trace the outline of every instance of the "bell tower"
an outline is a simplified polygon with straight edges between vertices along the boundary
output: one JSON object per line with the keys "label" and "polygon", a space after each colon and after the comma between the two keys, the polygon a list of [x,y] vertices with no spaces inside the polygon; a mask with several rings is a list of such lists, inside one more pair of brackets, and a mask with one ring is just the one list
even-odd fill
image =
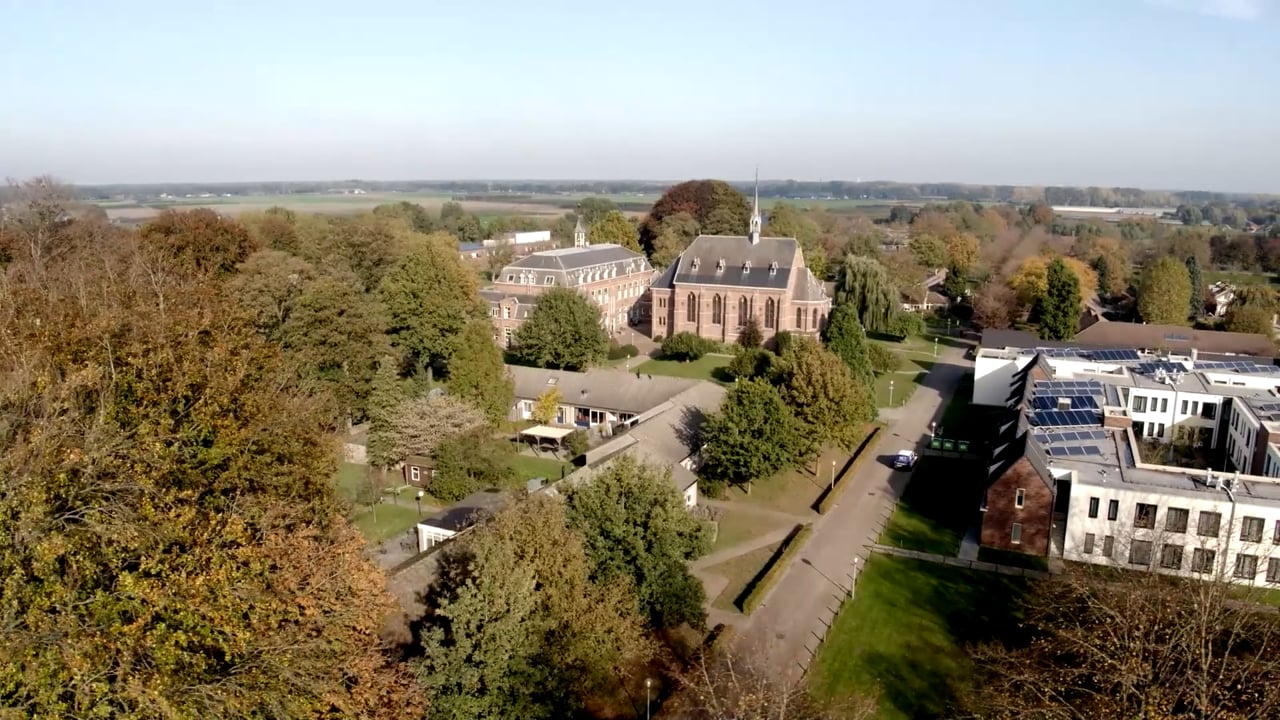
{"label": "bell tower", "polygon": [[574,243],[574,247],[581,248],[587,247],[587,235],[586,230],[583,225],[581,216],[578,216],[573,235]]}

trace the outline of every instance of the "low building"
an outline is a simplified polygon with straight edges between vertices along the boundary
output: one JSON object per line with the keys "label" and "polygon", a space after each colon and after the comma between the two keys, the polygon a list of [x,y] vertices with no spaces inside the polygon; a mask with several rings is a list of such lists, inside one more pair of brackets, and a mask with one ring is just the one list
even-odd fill
{"label": "low building", "polygon": [[940,307],[948,307],[951,301],[940,292],[948,273],[947,268],[936,270],[918,284],[899,291],[899,299],[901,310],[909,312],[928,312]]}
{"label": "low building", "polygon": [[537,400],[550,390],[559,393],[560,401],[551,425],[591,428],[629,423],[638,416],[649,411],[701,382],[693,379],[644,375],[617,369],[596,369],[580,372],[513,366],[507,366],[514,383],[515,404],[510,415],[513,420],[531,420]]}
{"label": "low building", "polygon": [[484,519],[501,511],[512,500],[507,494],[497,489],[491,489],[473,493],[449,508],[424,519],[417,524],[416,531],[419,553],[423,552],[464,532]]}

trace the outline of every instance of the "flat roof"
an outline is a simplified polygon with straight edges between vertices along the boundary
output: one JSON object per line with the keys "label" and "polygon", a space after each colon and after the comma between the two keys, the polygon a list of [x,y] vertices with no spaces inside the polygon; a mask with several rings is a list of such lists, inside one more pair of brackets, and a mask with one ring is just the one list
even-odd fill
{"label": "flat roof", "polygon": [[533,427],[520,431],[519,435],[526,435],[534,437],[557,440],[560,440],[574,432],[574,428],[560,428],[543,425],[538,425]]}

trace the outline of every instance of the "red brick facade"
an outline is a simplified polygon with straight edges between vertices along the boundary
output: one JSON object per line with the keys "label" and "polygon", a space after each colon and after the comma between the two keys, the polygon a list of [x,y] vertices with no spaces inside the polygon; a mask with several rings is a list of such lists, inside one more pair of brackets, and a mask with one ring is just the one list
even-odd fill
{"label": "red brick facade", "polygon": [[[1036,555],[1047,556],[1049,552],[1054,498],[1053,492],[1040,476],[1027,458],[1023,457],[1014,463],[987,491],[980,542],[984,546]],[[1015,522],[1021,526],[1021,540],[1015,544],[1013,540]],[[1022,490],[1022,504],[1018,507],[1018,490]]]}

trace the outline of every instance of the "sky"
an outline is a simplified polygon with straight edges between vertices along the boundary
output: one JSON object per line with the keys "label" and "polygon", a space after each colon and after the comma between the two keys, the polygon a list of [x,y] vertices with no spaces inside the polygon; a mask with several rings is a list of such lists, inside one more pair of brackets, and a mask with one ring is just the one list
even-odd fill
{"label": "sky", "polygon": [[135,0],[0,0],[0,177],[50,174],[72,183],[361,179],[748,179],[758,165],[762,178],[1044,185],[1088,185],[1280,193],[1280,0],[650,0],[646,2],[378,0],[148,2]]}

